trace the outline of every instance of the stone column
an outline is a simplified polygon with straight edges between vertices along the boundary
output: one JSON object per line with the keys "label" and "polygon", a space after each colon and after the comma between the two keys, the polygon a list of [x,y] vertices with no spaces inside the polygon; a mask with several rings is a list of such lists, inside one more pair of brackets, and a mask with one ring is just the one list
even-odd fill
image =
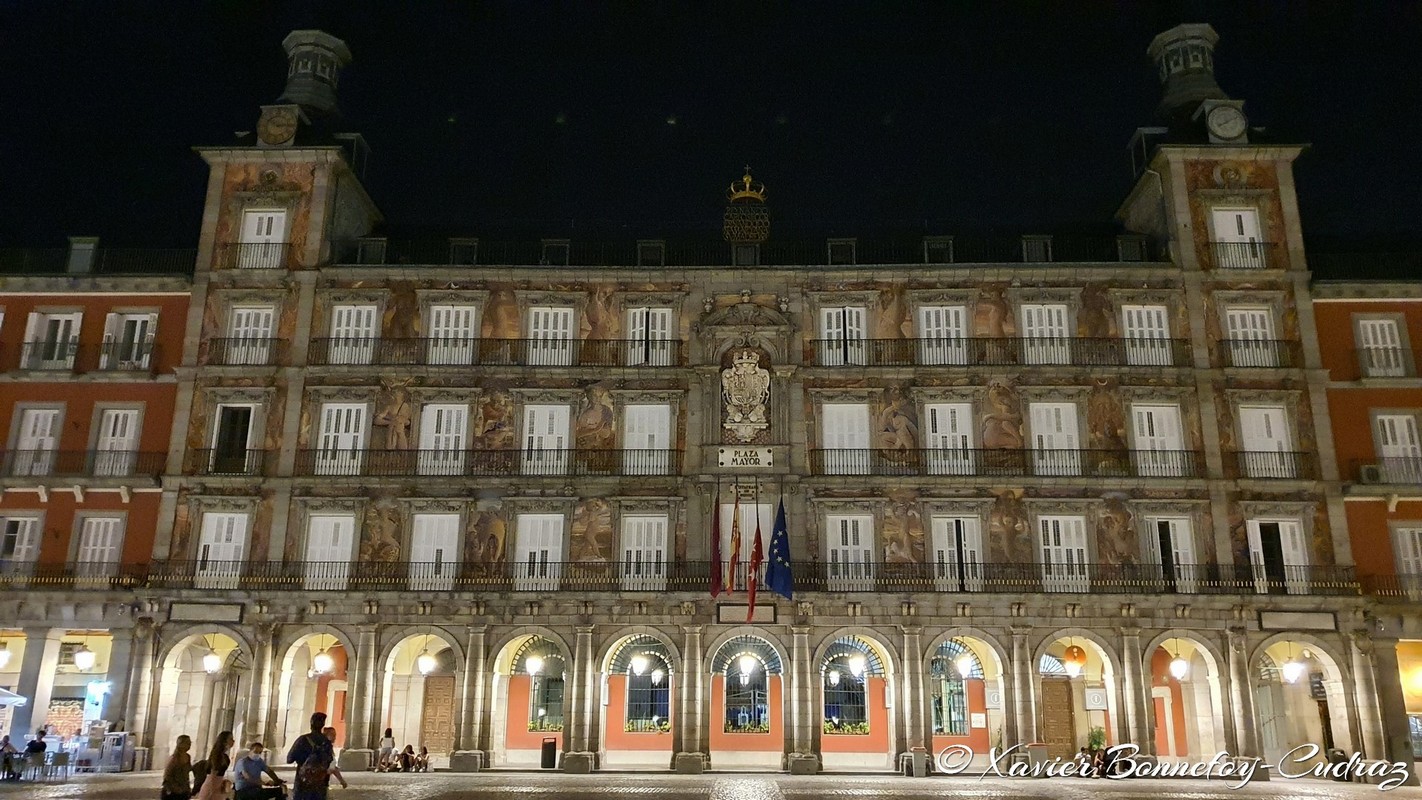
{"label": "stone column", "polygon": [[146,699],[149,695],[159,666],[156,662],[156,639],[152,619],[140,617],[133,631],[134,643],[128,688],[123,707],[122,717],[126,722],[127,729],[137,735],[136,747],[146,749],[153,746],[152,731],[149,730]]}
{"label": "stone column", "polygon": [[[1380,717],[1380,727],[1385,751],[1372,757],[1406,765],[1408,774],[1404,785],[1419,786],[1419,779],[1413,758],[1409,722],[1404,702],[1397,653],[1397,640],[1389,638],[1369,639],[1370,657],[1375,700]],[[1359,684],[1359,698],[1363,698]]]}
{"label": "stone column", "polygon": [[1008,735],[1004,737],[1003,748],[1020,743],[1025,744],[1037,741],[1035,709],[1033,694],[1033,669],[1030,645],[1028,639],[1031,629],[1023,626],[1015,626],[1011,628],[1012,644],[1009,692],[1013,706],[1011,713],[1004,716],[1010,727]]}
{"label": "stone column", "polygon": [[1259,757],[1261,752],[1256,729],[1250,678],[1247,634],[1243,628],[1230,628],[1227,633],[1228,649],[1228,701],[1231,708],[1236,741],[1227,745],[1235,754],[1245,757]]}
{"label": "stone column", "polygon": [[594,627],[589,625],[579,625],[577,629],[574,663],[571,673],[572,681],[566,684],[563,771],[571,773],[589,773],[595,768],[596,754],[589,750],[589,726],[591,702],[596,700],[597,688],[593,684],[593,667],[592,638]]}
{"label": "stone column", "polygon": [[930,749],[931,742],[927,728],[931,718],[925,686],[924,664],[921,655],[921,627],[903,627],[901,658],[903,662],[901,670],[903,687],[899,708],[903,717],[904,751],[910,751],[914,748]]}
{"label": "stone column", "polygon": [[128,696],[134,688],[132,671],[136,630],[132,629],[111,630],[111,648],[108,661],[106,679],[110,686],[103,707],[103,719],[111,724],[123,721],[125,731],[130,720],[125,716],[128,704]]}
{"label": "stone column", "polygon": [[703,732],[706,728],[704,712],[707,700],[702,635],[702,625],[684,625],[683,630],[683,663],[676,675],[678,686],[678,717],[677,727],[681,732],[681,747],[674,754],[674,768],[677,773],[698,774],[705,769],[708,759],[708,753]]}
{"label": "stone column", "polygon": [[1144,667],[1139,627],[1122,628],[1122,697],[1125,708],[1125,741],[1133,743],[1140,747],[1142,755],[1155,755],[1155,744],[1149,709],[1153,704],[1151,697],[1152,677]]}
{"label": "stone column", "polygon": [[247,688],[248,695],[244,715],[243,728],[249,739],[259,739],[271,747],[279,747],[274,738],[274,731],[269,731],[266,710],[270,704],[274,682],[277,678],[274,660],[274,640],[276,625],[269,622],[262,622],[254,625],[253,651],[251,655],[251,679]]}
{"label": "stone column", "polygon": [[1358,718],[1355,746],[1369,759],[1386,759],[1383,726],[1383,714],[1377,689],[1373,657],[1375,644],[1367,630],[1359,629],[1351,634],[1351,658],[1355,687],[1354,695]]}
{"label": "stone column", "polygon": [[11,728],[12,740],[25,741],[21,737],[30,735],[45,722],[49,708],[61,642],[64,633],[63,629],[25,629],[25,649],[16,692],[29,700],[24,706],[12,707]]}
{"label": "stone column", "polygon": [[375,722],[375,704],[379,695],[379,678],[376,673],[378,628],[373,625],[364,625],[360,628],[356,648],[354,673],[348,669],[348,707],[347,746],[340,754],[339,765],[342,770],[362,771],[370,768],[374,755],[372,744],[375,740],[373,729]]}
{"label": "stone column", "polygon": [[484,716],[480,712],[484,705],[484,689],[486,682],[486,625],[469,626],[461,694],[459,732],[456,749],[450,759],[450,770],[456,772],[478,772],[486,765],[484,752],[478,748]]}
{"label": "stone column", "polygon": [[817,774],[820,769],[820,728],[814,702],[815,673],[809,646],[810,627],[796,625],[793,629],[793,651],[790,669],[791,677],[789,694],[790,706],[785,725],[793,732],[792,750],[788,756],[788,766],[790,774]]}

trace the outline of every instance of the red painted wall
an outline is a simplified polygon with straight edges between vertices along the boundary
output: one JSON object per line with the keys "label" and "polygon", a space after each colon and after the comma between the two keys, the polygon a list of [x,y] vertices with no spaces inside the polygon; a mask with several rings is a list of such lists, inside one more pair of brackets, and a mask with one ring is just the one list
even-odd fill
{"label": "red painted wall", "polygon": [[[670,732],[629,732],[625,730],[626,713],[627,675],[613,675],[608,677],[608,702],[605,708],[605,722],[603,738],[604,749],[608,751],[659,751],[672,752],[672,736]],[[673,703],[677,692],[675,681],[668,677],[668,686]],[[674,716],[669,708],[669,718]]]}
{"label": "red painted wall", "polygon": [[965,745],[980,754],[986,754],[991,746],[991,737],[992,731],[988,728],[971,728],[971,713],[986,713],[985,682],[980,679],[968,679],[965,684],[969,717],[968,735],[964,736],[952,736],[941,734],[933,734],[933,753],[939,752],[945,747],[952,745]]}
{"label": "red painted wall", "polygon": [[[122,295],[94,295],[74,294],[36,295],[0,294],[0,306],[5,311],[0,327],[0,341],[6,344],[0,351],[0,370],[15,370],[20,362],[20,344],[23,340],[30,313],[38,308],[65,308],[83,312],[78,339],[81,346],[102,344],[107,314],[116,309],[152,309],[159,315],[155,334],[157,374],[171,373],[181,360],[190,295],[154,295],[144,294]],[[97,363],[83,363],[82,353],[76,367],[83,371],[97,367]]]}
{"label": "red painted wall", "polygon": [[711,750],[734,751],[783,752],[785,740],[782,715],[781,678],[778,674],[770,676],[767,684],[770,731],[766,733],[726,733],[724,729],[725,689],[725,675],[712,676],[710,743]]}
{"label": "red painted wall", "polygon": [[[1165,702],[1163,698],[1153,698],[1155,727],[1155,743],[1157,755],[1188,756],[1188,745],[1186,737],[1186,723],[1182,689],[1180,683],[1169,674],[1169,663],[1174,657],[1163,648],[1157,648],[1152,655],[1151,670],[1153,687],[1169,686],[1171,699],[1171,716],[1169,720],[1165,720]],[[1168,751],[1169,735],[1166,725],[1173,726],[1176,746],[1174,753]]]}
{"label": "red painted wall", "polygon": [[346,747],[346,692],[342,690],[334,693],[333,699],[335,708],[327,707],[327,698],[330,681],[347,681],[348,659],[343,647],[339,644],[331,647],[329,653],[333,660],[332,672],[318,677],[314,711],[328,714],[327,726],[336,727],[337,735],[335,746]]}
{"label": "red painted wall", "polygon": [[1402,314],[1408,342],[1415,352],[1422,349],[1422,302],[1369,302],[1365,303],[1324,301],[1313,304],[1322,363],[1329,371],[1331,380],[1355,380],[1359,375],[1354,353],[1357,345],[1353,328],[1353,314],[1379,315]]}
{"label": "red painted wall", "polygon": [[[883,678],[870,676],[866,680],[866,707],[869,724],[869,733],[864,735],[823,733],[821,740],[821,751],[840,753],[887,753],[889,746],[889,735],[888,712],[885,702],[886,683]],[[823,693],[819,699],[823,714]]]}
{"label": "red painted wall", "polygon": [[1389,513],[1385,497],[1375,500],[1347,502],[1345,506],[1353,555],[1359,576],[1395,575],[1398,571],[1390,532],[1389,523],[1400,522],[1422,524],[1422,501],[1403,501],[1398,503],[1395,511]]}
{"label": "red painted wall", "polygon": [[510,677],[506,713],[506,749],[533,750],[541,748],[543,738],[556,738],[558,742],[558,750],[562,750],[562,732],[528,731],[531,711],[530,701],[531,681],[529,675],[514,675]]}
{"label": "red painted wall", "polygon": [[1339,466],[1344,480],[1353,481],[1357,479],[1356,462],[1376,463],[1377,453],[1371,416],[1374,409],[1422,409],[1422,389],[1356,389],[1329,389],[1328,402]]}
{"label": "red painted wall", "polygon": [[41,501],[37,493],[12,491],[0,493],[0,514],[17,511],[43,513],[39,558],[39,564],[61,564],[67,561],[75,532],[75,514],[81,512],[124,512],[126,516],[122,564],[146,564],[151,560],[161,496],[158,492],[134,492],[126,505],[117,492],[87,492],[83,502],[78,502],[71,491],[51,490],[47,503]]}

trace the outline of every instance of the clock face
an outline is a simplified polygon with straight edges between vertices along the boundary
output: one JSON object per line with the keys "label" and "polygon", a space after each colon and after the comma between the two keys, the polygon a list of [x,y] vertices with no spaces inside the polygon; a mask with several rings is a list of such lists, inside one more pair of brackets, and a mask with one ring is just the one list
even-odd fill
{"label": "clock face", "polygon": [[1241,136],[1246,130],[1247,122],[1243,114],[1239,109],[1232,106],[1219,106],[1210,112],[1207,119],[1210,130],[1217,137],[1228,140],[1235,139]]}
{"label": "clock face", "polygon": [[296,113],[290,108],[277,108],[265,111],[258,123],[257,130],[260,139],[265,143],[274,145],[283,143],[291,139],[296,130],[298,122]]}

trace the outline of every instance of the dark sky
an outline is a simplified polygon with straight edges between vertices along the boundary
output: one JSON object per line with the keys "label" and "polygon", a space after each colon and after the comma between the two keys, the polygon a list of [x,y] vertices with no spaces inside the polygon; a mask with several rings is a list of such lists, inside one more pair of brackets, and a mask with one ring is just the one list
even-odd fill
{"label": "dark sky", "polygon": [[356,57],[342,79],[341,104],[350,128],[364,133],[374,153],[366,185],[392,224],[467,232],[520,227],[556,234],[617,227],[718,230],[724,188],[748,162],[769,188],[776,226],[848,233],[911,225],[944,233],[987,230],[1023,233],[1106,229],[1131,180],[1126,144],[1135,127],[1150,123],[1160,86],[1144,51],[1154,34],[1182,21],[1209,21],[1222,36],[1216,59],[1219,84],[1277,137],[1312,144],[1298,166],[1307,237],[1422,239],[1418,122],[1422,119],[1422,71],[1417,68],[1422,2],[1231,2],[837,3],[506,2],[143,3],[0,0],[0,246],[57,245],[68,234],[98,234],[113,245],[180,246],[195,243],[206,172],[191,146],[224,143],[255,124],[259,104],[274,101],[285,82],[282,36],[295,27],[319,27],[345,39]]}

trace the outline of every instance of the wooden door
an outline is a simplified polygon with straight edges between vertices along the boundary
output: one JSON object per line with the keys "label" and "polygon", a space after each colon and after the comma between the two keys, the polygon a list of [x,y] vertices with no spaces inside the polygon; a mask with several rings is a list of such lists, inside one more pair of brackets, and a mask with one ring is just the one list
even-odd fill
{"label": "wooden door", "polygon": [[1077,751],[1074,718],[1072,683],[1067,679],[1044,677],[1041,681],[1043,706],[1042,731],[1042,740],[1047,744],[1049,757],[1071,758]]}
{"label": "wooden door", "polygon": [[455,694],[455,680],[453,675],[434,675],[424,678],[424,690],[421,729],[421,742],[417,747],[422,746],[427,747],[432,755],[445,755],[453,751],[454,744],[455,724],[454,700]]}

